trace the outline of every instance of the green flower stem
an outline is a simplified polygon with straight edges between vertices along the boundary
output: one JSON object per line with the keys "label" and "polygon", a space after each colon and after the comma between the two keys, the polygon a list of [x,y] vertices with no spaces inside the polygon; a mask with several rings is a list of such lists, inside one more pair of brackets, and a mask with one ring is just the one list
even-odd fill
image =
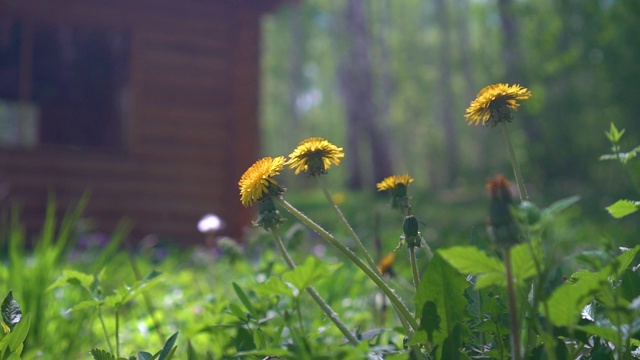
{"label": "green flower stem", "polygon": [[516,295],[513,277],[513,272],[510,253],[512,248],[508,248],[504,250],[504,258],[506,270],[507,290],[509,312],[511,336],[511,360],[519,360],[522,358],[521,353],[519,325],[517,316],[516,299]]}
{"label": "green flower stem", "polygon": [[[162,331],[162,327],[157,317],[153,307],[151,299],[148,292],[143,291],[142,295],[146,309],[153,322],[156,333],[160,340],[161,346],[166,338]],[[129,261],[137,281],[142,281],[143,277],[132,251],[127,251]]]}
{"label": "green flower stem", "polygon": [[415,247],[411,246],[409,246],[409,255],[413,280],[416,291],[417,292],[419,287],[420,279],[420,278],[417,265],[417,261],[415,251]]}
{"label": "green flower stem", "polygon": [[[320,226],[281,197],[276,197],[277,201],[289,212],[310,228],[318,233],[324,239],[339,250],[346,256],[368,276],[389,299],[400,316],[405,318],[411,327],[411,331],[417,331],[419,326],[416,320],[411,314],[406,306],[398,296],[381,277],[377,272],[371,269],[358,257],[351,251]],[[411,336],[413,334],[407,334]]]}
{"label": "green flower stem", "polygon": [[[358,340],[342,321],[339,317],[320,295],[313,287],[308,287],[307,291],[325,314],[336,326],[348,340],[351,344],[355,346],[359,344]],[[282,256],[287,264],[292,270],[296,268],[296,265],[288,253],[278,232],[274,229],[271,230],[272,235],[276,241],[277,246]],[[298,308],[299,310],[299,303]]]}
{"label": "green flower stem", "polygon": [[[527,237],[527,242],[528,248],[536,269],[537,278],[533,281],[532,292],[532,299],[530,310],[534,316],[531,316],[535,325],[540,329],[539,332],[543,342],[549,360],[556,360],[555,347],[555,342],[553,334],[549,327],[544,328],[536,315],[535,317],[536,311],[539,307],[539,303],[544,289],[543,282],[543,274],[542,265],[536,254],[536,253],[532,244],[531,236],[528,232]],[[542,305],[545,317],[548,319],[550,318],[550,312],[548,302],[544,301]],[[529,335],[530,339],[527,341],[531,342],[535,341],[535,336]],[[529,329],[528,332],[531,333],[531,327],[524,327],[522,328]]]}
{"label": "green flower stem", "polygon": [[115,312],[115,327],[116,347],[116,357],[118,358],[120,357],[119,332],[119,309],[120,308],[116,307]]}
{"label": "green flower stem", "polygon": [[319,177],[317,178],[324,195],[337,215],[340,221],[345,227],[350,236],[354,241],[358,249],[369,265],[371,269],[379,273],[377,265],[358,236],[353,229],[337,205],[328,191],[325,182]]}
{"label": "green flower stem", "polygon": [[98,306],[97,309],[98,314],[102,327],[109,350],[109,352],[113,354],[113,347],[111,342],[109,338],[109,336],[104,319],[102,313],[101,306]]}
{"label": "green flower stem", "polygon": [[513,169],[515,178],[518,188],[520,196],[520,200],[523,201],[528,200],[528,196],[524,182],[521,172],[510,138],[505,122],[502,122],[502,128],[504,137]]}

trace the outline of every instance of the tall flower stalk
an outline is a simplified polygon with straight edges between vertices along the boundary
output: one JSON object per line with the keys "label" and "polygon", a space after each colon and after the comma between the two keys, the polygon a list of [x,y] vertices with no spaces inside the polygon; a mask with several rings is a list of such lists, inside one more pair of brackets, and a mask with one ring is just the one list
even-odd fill
{"label": "tall flower stalk", "polygon": [[[271,233],[282,256],[285,262],[293,270],[297,266],[288,253],[277,230],[279,226],[284,220],[280,215],[273,203],[273,198],[280,195],[284,192],[284,188],[280,187],[274,178],[281,171],[284,166],[284,157],[271,158],[267,157],[258,161],[243,174],[238,184],[240,189],[241,201],[245,206],[250,206],[255,202],[259,202],[259,216],[255,223],[255,225],[263,228]],[[351,344],[355,346],[359,344],[358,340],[339,317],[337,313],[330,307],[313,287],[308,287],[307,291],[323,312],[336,326],[343,334]]]}
{"label": "tall flower stalk", "polygon": [[526,100],[531,97],[531,93],[528,89],[517,84],[513,85],[500,83],[487,86],[480,91],[467,109],[465,116],[469,125],[490,125],[494,127],[501,123],[506,146],[513,169],[515,178],[518,188],[521,201],[527,200],[528,196],[520,168],[505,124],[513,120],[513,111],[517,111],[519,105],[518,100]]}
{"label": "tall flower stalk", "polygon": [[293,206],[280,196],[276,198],[282,207],[294,216],[300,221],[313,230],[326,241],[337,249],[342,253],[366,274],[389,299],[400,315],[409,323],[411,330],[416,331],[419,327],[418,323],[412,315],[407,307],[399,297],[389,286],[376,271],[373,270],[355,254],[323,228]]}
{"label": "tall flower stalk", "polygon": [[339,220],[343,225],[346,229],[349,235],[355,243],[360,253],[368,264],[371,269],[376,270],[378,269],[377,265],[358,236],[353,229],[333,199],[326,186],[325,182],[320,178],[318,178],[318,183],[319,183],[325,197],[336,214]]}
{"label": "tall flower stalk", "polygon": [[403,223],[403,233],[400,245],[406,244],[409,254],[409,258],[414,286],[417,292],[420,281],[420,276],[418,270],[417,259],[415,249],[425,246],[429,261],[432,257],[432,253],[428,247],[422,240],[421,234],[418,230],[419,226],[417,219],[412,214],[411,198],[407,195],[408,186],[415,180],[407,174],[402,175],[396,175],[390,176],[384,179],[376,185],[378,191],[388,191],[391,196],[391,208],[399,210],[405,217]]}
{"label": "tall flower stalk", "polygon": [[509,321],[511,333],[511,348],[512,360],[518,360],[522,359],[522,352],[520,338],[520,329],[517,312],[517,295],[515,289],[514,279],[511,258],[511,251],[512,247],[521,241],[521,231],[513,216],[512,211],[513,202],[507,181],[501,174],[486,184],[490,194],[490,206],[488,228],[489,234],[498,249],[502,251],[506,270],[506,277],[509,317]]}
{"label": "tall flower stalk", "polygon": [[[313,299],[318,305],[326,316],[331,320],[347,339],[351,344],[355,346],[359,344],[359,341],[343,322],[338,315],[313,287],[308,287],[306,290]],[[270,231],[283,258],[291,270],[294,270],[297,266],[288,253],[280,235],[276,229],[272,229]]]}
{"label": "tall flower stalk", "polygon": [[503,134],[511,163],[513,169],[514,175],[519,192],[520,201],[524,201],[528,200],[528,194],[524,182],[518,161],[517,160],[506,124],[507,123],[503,122],[501,127],[502,127]]}

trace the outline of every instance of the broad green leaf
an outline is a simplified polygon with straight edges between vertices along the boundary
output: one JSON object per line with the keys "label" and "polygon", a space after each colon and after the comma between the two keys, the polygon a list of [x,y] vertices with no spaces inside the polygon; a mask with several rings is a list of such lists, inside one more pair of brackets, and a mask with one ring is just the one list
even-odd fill
{"label": "broad green leaf", "polygon": [[251,302],[245,293],[240,286],[236,284],[238,283],[232,282],[233,288],[236,294],[247,310],[251,315],[253,317],[258,319],[258,315],[253,307]]}
{"label": "broad green leaf", "polygon": [[328,264],[323,262],[312,256],[306,258],[304,263],[293,270],[287,272],[282,275],[282,279],[286,282],[291,284],[298,289],[300,293],[308,287],[310,287],[316,284],[320,280],[331,275],[336,270],[342,265],[340,264]]}
{"label": "broad green leaf", "polygon": [[[581,271],[579,275],[578,281],[574,282],[567,281],[553,292],[547,302],[547,306],[549,311],[548,317],[551,322],[558,326],[563,326],[572,327],[576,325],[584,308],[593,298],[603,286],[608,286],[607,279],[596,275],[597,274],[586,271]],[[545,308],[541,304],[540,312],[545,315]]]}
{"label": "broad green leaf", "polygon": [[154,270],[148,276],[141,280],[136,282],[131,286],[125,285],[114,292],[115,293],[104,298],[104,304],[109,307],[117,308],[128,302],[143,292],[158,284],[159,276],[161,273]]}
{"label": "broad green leaf", "polygon": [[82,310],[88,308],[96,307],[102,305],[103,302],[99,300],[92,300],[94,299],[90,300],[82,301],[74,305],[71,309],[71,311],[77,311]]}
{"label": "broad green leaf", "polygon": [[198,357],[195,349],[192,344],[191,340],[188,340],[187,345],[187,360],[198,360]]}
{"label": "broad green leaf", "polygon": [[17,351],[13,353],[12,353],[4,360],[21,360],[21,358]]}
{"label": "broad green leaf", "polygon": [[595,335],[604,339],[611,342],[616,343],[618,342],[618,333],[614,327],[610,326],[606,327],[595,325],[585,325],[581,326],[578,326],[577,329],[582,330],[588,333],[588,334]]}
{"label": "broad green leaf", "polygon": [[474,288],[477,290],[481,290],[490,287],[495,286],[506,287],[506,273],[492,273],[486,274],[478,275],[476,279]]}
{"label": "broad green leaf", "polygon": [[[456,325],[463,326],[467,315],[466,309],[467,303],[464,293],[469,284],[464,276],[445,260],[439,251],[431,261],[424,273],[415,297],[416,314],[421,320],[421,328],[427,331],[428,338],[438,347],[438,353],[442,354],[444,341],[452,334]],[[446,345],[452,348],[445,350],[451,353],[461,345],[449,341]]]}
{"label": "broad green leaf", "polygon": [[154,355],[151,359],[166,360],[170,360],[174,353],[175,353],[176,347],[175,345],[179,332],[176,332],[167,340],[160,351]]}
{"label": "broad green leaf", "polygon": [[541,265],[542,249],[539,242],[537,241],[533,242],[519,244],[511,248],[511,261],[514,279],[515,279],[516,285],[520,286],[524,285],[526,280],[536,275],[537,273],[535,261],[536,257]]}
{"label": "broad green leaf", "polygon": [[115,360],[115,356],[112,354],[104,350],[95,348],[90,350],[90,354],[91,354],[94,360]]}
{"label": "broad green leaf", "polygon": [[91,286],[95,280],[95,276],[73,270],[63,270],[62,276],[56,280],[53,284],[49,286],[48,290],[49,290],[69,285],[79,286],[89,290]]}
{"label": "broad green leaf", "polygon": [[248,357],[253,358],[257,356],[264,357],[270,357],[285,356],[289,354],[288,350],[277,348],[272,349],[264,349],[245,351],[238,352],[235,356],[242,357]]}
{"label": "broad green leaf", "polygon": [[3,343],[7,344],[8,349],[12,352],[17,352],[22,346],[26,338],[30,328],[30,314],[27,314],[14,328],[11,333],[7,334],[2,340]]}
{"label": "broad green leaf", "polygon": [[239,306],[235,303],[230,303],[228,307],[228,308],[234,316],[243,321],[248,321],[248,319],[246,315]]}
{"label": "broad green leaf", "polygon": [[259,328],[254,330],[253,335],[253,339],[254,343],[256,346],[256,348],[265,348],[267,347],[267,343],[263,331]]}
{"label": "broad green leaf", "polygon": [[543,210],[542,216],[546,218],[551,218],[555,217],[555,216],[568,208],[579,201],[581,197],[577,196],[573,196],[559,200],[553,203]]}
{"label": "broad green leaf", "polygon": [[12,291],[9,292],[3,301],[0,308],[1,309],[2,317],[3,322],[12,330],[21,319],[22,317],[22,311],[19,304],[13,297]]}
{"label": "broad green leaf", "polygon": [[139,353],[138,351],[137,358],[139,360],[149,360],[153,358],[154,357],[151,353],[144,351],[140,351]]}
{"label": "broad green leaf", "polygon": [[640,201],[624,200],[619,200],[605,209],[615,218],[621,218],[633,213],[640,209]]}
{"label": "broad green leaf", "polygon": [[504,264],[500,260],[490,257],[478,248],[471,246],[457,246],[438,250],[438,253],[450,264],[456,269],[463,274],[469,274],[477,276],[476,288],[479,289],[493,285],[502,286],[506,285]]}
{"label": "broad green leaf", "polygon": [[640,250],[640,245],[637,246],[629,250],[624,251],[617,257],[610,262],[609,265],[598,271],[600,277],[605,277],[613,276],[617,278],[630,266],[632,265],[635,258]]}
{"label": "broad green leaf", "polygon": [[276,277],[273,277],[262,283],[256,285],[252,288],[259,296],[276,296],[280,295],[289,297],[293,297],[295,296],[291,288],[284,283],[281,279]]}

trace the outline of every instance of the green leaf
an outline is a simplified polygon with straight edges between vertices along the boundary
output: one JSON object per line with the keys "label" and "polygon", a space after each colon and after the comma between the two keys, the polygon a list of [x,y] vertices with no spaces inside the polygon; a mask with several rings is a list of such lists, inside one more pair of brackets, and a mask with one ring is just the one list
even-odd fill
{"label": "green leaf", "polygon": [[95,280],[95,276],[73,270],[63,270],[63,275],[54,282],[53,284],[49,286],[48,290],[54,289],[68,285],[80,286],[88,290],[91,286]]}
{"label": "green leaf", "polygon": [[571,206],[576,203],[580,200],[580,196],[575,195],[570,197],[559,200],[553,203],[543,210],[542,216],[550,218],[554,217]]}
{"label": "green leaf", "polygon": [[13,352],[15,353],[11,353],[7,358],[3,360],[21,360],[21,359],[20,355],[17,352]]}
{"label": "green leaf", "polygon": [[237,283],[233,282],[232,284],[235,292],[238,297],[252,317],[257,318],[258,318],[258,316],[251,302],[245,293],[240,287]]}
{"label": "green leaf", "polygon": [[194,348],[192,343],[191,340],[188,340],[187,345],[187,360],[198,360],[198,357],[195,348]]}
{"label": "green leaf", "polygon": [[150,353],[144,351],[140,351],[139,353],[138,351],[137,358],[139,360],[149,360],[154,358],[154,356]]}
{"label": "green leaf", "polygon": [[235,303],[230,303],[228,307],[232,314],[242,321],[248,321],[248,317],[246,315],[239,306]]}
{"label": "green leaf", "polygon": [[620,255],[615,258],[605,267],[598,271],[599,276],[605,278],[611,276],[618,278],[627,268],[633,264],[635,258],[640,251],[640,245],[638,245],[633,248],[622,252]]}
{"label": "green leaf", "polygon": [[[609,286],[606,277],[604,278],[594,273],[584,270],[573,275],[577,275],[574,279],[579,279],[575,282],[567,281],[562,285],[555,289],[546,303],[549,311],[548,317],[551,322],[558,326],[564,326],[571,327],[575,326],[580,318],[580,315],[585,306],[590,302],[602,287]],[[541,304],[540,312],[545,315],[545,308]]]}
{"label": "green leaf", "polygon": [[277,348],[272,349],[264,349],[245,351],[238,352],[235,356],[242,357],[253,357],[257,356],[264,357],[270,357],[285,356],[289,354],[288,350]]}
{"label": "green leaf", "polygon": [[605,131],[605,133],[610,142],[614,143],[618,143],[620,140],[625,131],[625,129],[623,129],[619,131],[613,122],[611,122],[609,132]]}
{"label": "green leaf", "polygon": [[175,351],[175,347],[174,346],[176,342],[179,332],[176,332],[166,341],[162,349],[159,354],[158,360],[169,360],[172,356]]}
{"label": "green leaf", "polygon": [[284,283],[281,279],[276,277],[273,277],[262,283],[256,285],[252,288],[259,296],[276,296],[280,295],[289,297],[293,297],[295,296],[292,289]]}
{"label": "green leaf", "polygon": [[583,326],[578,326],[577,329],[587,332],[589,334],[598,336],[606,340],[617,344],[619,340],[618,337],[618,333],[614,327],[610,326],[606,327],[595,325],[585,325]]}
{"label": "green leaf", "polygon": [[87,301],[82,301],[74,305],[71,309],[71,311],[77,311],[82,310],[88,308],[96,307],[102,305],[103,302],[99,300],[85,300]]}
{"label": "green leaf", "polygon": [[444,259],[438,251],[424,272],[415,297],[416,313],[421,319],[421,328],[427,331],[428,337],[438,348],[439,356],[444,351],[453,354],[459,347],[461,343],[454,343],[455,339],[462,341],[460,337],[453,337],[445,344],[450,348],[442,350],[446,339],[451,336],[456,326],[465,326],[464,322],[467,317],[466,307],[467,303],[464,293],[469,284],[465,277]]}
{"label": "green leaf", "polygon": [[637,211],[640,209],[640,201],[624,200],[619,200],[605,209],[615,218],[621,218]]}
{"label": "green leaf", "polygon": [[122,306],[143,292],[158,284],[159,276],[161,273],[154,270],[148,276],[141,280],[136,282],[131,286],[125,285],[114,292],[115,293],[104,298],[104,305],[115,308]]}
{"label": "green leaf", "polygon": [[115,360],[115,356],[104,350],[95,348],[90,350],[90,354],[91,354],[94,360]]}
{"label": "green leaf", "polygon": [[253,339],[254,343],[256,346],[256,348],[266,348],[267,344],[265,336],[263,332],[260,328],[257,328],[253,333]]}
{"label": "green leaf", "polygon": [[27,314],[14,328],[11,332],[6,335],[0,342],[0,350],[9,348],[9,352],[7,354],[20,351],[26,338],[30,328],[30,314]]}
{"label": "green leaf", "polygon": [[306,259],[304,263],[293,270],[287,272],[282,275],[282,279],[286,282],[291,284],[301,292],[307,288],[312,286],[322,279],[329,276],[342,265],[340,264],[328,264],[321,261],[314,257],[311,256]]}
{"label": "green leaf", "polygon": [[490,257],[485,253],[477,248],[472,246],[457,246],[446,249],[441,249],[437,251],[444,259],[456,269],[463,274],[477,275],[476,290],[493,285],[502,286],[506,286],[506,277],[504,264],[500,260]]}
{"label": "green leaf", "polygon": [[0,308],[2,315],[3,322],[12,330],[21,319],[22,317],[22,311],[19,304],[13,297],[12,291],[9,291],[8,295],[4,299]]}
{"label": "green leaf", "polygon": [[511,260],[514,278],[518,286],[524,285],[526,280],[536,275],[537,271],[535,262],[537,257],[539,263],[541,263],[542,253],[542,249],[539,241],[519,244],[511,248]]}

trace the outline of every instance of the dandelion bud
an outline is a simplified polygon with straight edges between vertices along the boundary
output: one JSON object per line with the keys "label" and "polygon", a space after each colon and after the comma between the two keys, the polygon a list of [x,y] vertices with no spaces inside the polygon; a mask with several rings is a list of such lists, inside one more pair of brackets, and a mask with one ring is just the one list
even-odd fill
{"label": "dandelion bud", "polygon": [[258,219],[254,223],[255,225],[263,228],[266,230],[277,229],[281,223],[282,223],[286,220],[282,217],[281,218],[279,211],[275,207],[272,197],[267,197],[260,202],[259,211],[259,215]]}
{"label": "dandelion bud", "polygon": [[408,247],[420,247],[421,238],[420,234],[418,230],[419,226],[417,219],[413,215],[409,215],[404,218],[403,224],[404,240]]}
{"label": "dandelion bud", "polygon": [[507,180],[501,174],[486,184],[489,191],[491,202],[490,207],[488,225],[488,232],[493,241],[500,247],[505,248],[509,248],[520,241],[520,231],[512,213],[513,202],[512,197]]}

